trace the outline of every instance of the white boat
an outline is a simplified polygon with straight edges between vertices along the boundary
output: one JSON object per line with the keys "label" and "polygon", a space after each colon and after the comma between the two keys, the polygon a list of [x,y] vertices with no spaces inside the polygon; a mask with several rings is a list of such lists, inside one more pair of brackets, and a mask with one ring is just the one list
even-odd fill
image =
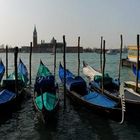
{"label": "white boat", "polygon": [[116,55],[117,53],[118,52],[112,49],[111,49],[107,51],[106,54],[111,55]]}
{"label": "white boat", "polygon": [[[135,87],[135,82],[125,81],[124,84],[124,97],[126,105],[126,108],[127,110],[131,108],[132,110],[137,109],[140,107],[140,94],[134,91]],[[83,72],[85,75],[89,80],[90,88],[93,88],[99,91],[103,90],[101,88],[101,86],[102,78],[97,79],[97,77],[99,77],[103,75],[98,71],[97,71],[84,62],[83,63]],[[105,82],[104,89],[104,94],[116,100],[121,100],[119,93],[119,81],[116,80],[108,76],[109,77],[105,77],[104,82]],[[109,81],[105,81],[107,80],[109,79]],[[140,89],[139,87],[138,89]]]}

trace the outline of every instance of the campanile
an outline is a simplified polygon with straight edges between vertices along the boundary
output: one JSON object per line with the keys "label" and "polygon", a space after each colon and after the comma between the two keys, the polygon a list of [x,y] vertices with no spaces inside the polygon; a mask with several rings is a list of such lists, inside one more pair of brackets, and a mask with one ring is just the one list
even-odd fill
{"label": "campanile", "polygon": [[36,26],[34,26],[33,37],[33,47],[37,47],[37,35]]}

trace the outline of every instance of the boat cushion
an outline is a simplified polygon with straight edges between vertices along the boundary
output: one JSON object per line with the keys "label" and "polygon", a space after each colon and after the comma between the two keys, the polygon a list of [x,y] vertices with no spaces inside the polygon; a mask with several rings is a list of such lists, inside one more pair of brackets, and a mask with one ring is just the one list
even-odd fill
{"label": "boat cushion", "polygon": [[68,90],[77,92],[78,93],[82,95],[85,95],[86,93],[87,88],[85,80],[81,77],[79,76],[74,77],[76,78],[71,77],[67,77],[66,82],[66,86]]}
{"label": "boat cushion", "polygon": [[35,91],[39,94],[41,94],[42,91],[42,93],[47,92],[54,92],[55,90],[55,80],[53,75],[49,75],[49,76],[44,77],[46,76],[40,76],[36,78],[35,87]]}

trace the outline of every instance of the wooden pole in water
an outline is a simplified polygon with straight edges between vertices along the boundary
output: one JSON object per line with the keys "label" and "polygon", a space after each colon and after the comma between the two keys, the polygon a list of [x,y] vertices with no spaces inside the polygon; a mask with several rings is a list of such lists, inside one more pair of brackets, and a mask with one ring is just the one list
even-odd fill
{"label": "wooden pole in water", "polygon": [[8,78],[8,45],[6,45],[6,78]]}
{"label": "wooden pole in water", "polygon": [[102,49],[103,37],[101,35],[101,42],[100,55],[100,69],[102,73]]}
{"label": "wooden pole in water", "polygon": [[32,81],[31,83],[31,68],[32,64],[31,66],[32,58],[32,42],[30,42],[30,52],[29,61],[29,65],[30,77],[29,76],[30,81],[29,83],[31,86]]}
{"label": "wooden pole in water", "polygon": [[54,43],[54,47],[53,45],[54,49],[54,77],[55,79],[56,71],[56,53],[57,43],[55,39]]}
{"label": "wooden pole in water", "polygon": [[80,76],[80,37],[78,37],[78,76]]}
{"label": "wooden pole in water", "polygon": [[106,61],[105,54],[105,40],[103,40],[103,61],[102,74],[102,93],[104,93],[104,77],[105,65]]}
{"label": "wooden pole in water", "polygon": [[65,35],[63,35],[63,45],[64,43],[63,48],[64,46],[63,51],[63,59],[64,73],[64,108],[66,108],[66,62],[65,57],[66,49],[65,51],[66,48]]}
{"label": "wooden pole in water", "polygon": [[136,88],[135,90],[137,93],[138,89],[138,81],[139,71],[138,73],[139,69],[139,33],[137,36],[137,60],[136,73]]}
{"label": "wooden pole in water", "polygon": [[18,72],[17,65],[18,51],[18,47],[15,47],[14,54],[14,58],[15,72],[15,91],[17,95],[18,93]]}
{"label": "wooden pole in water", "polygon": [[[124,91],[124,86],[123,81],[120,86],[119,94],[120,94],[122,109],[122,117],[120,123],[121,125],[124,121],[124,116],[125,108],[125,104]],[[123,37],[121,33],[120,37],[121,41],[120,50],[120,58],[119,67],[119,71],[118,80],[120,84],[121,67],[122,65],[122,53],[123,41]]]}
{"label": "wooden pole in water", "polygon": [[118,79],[120,83],[120,79],[121,67],[122,57],[122,53],[123,41],[123,37],[121,33],[120,37],[121,41],[120,50],[120,56],[119,69],[119,74]]}

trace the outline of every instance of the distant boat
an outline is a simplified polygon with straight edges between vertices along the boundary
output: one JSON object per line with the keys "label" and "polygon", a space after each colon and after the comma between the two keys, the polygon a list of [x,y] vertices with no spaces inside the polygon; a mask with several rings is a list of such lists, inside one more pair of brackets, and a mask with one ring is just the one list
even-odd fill
{"label": "distant boat", "polygon": [[106,54],[111,55],[116,55],[117,53],[118,52],[112,49],[111,49],[107,51]]}

